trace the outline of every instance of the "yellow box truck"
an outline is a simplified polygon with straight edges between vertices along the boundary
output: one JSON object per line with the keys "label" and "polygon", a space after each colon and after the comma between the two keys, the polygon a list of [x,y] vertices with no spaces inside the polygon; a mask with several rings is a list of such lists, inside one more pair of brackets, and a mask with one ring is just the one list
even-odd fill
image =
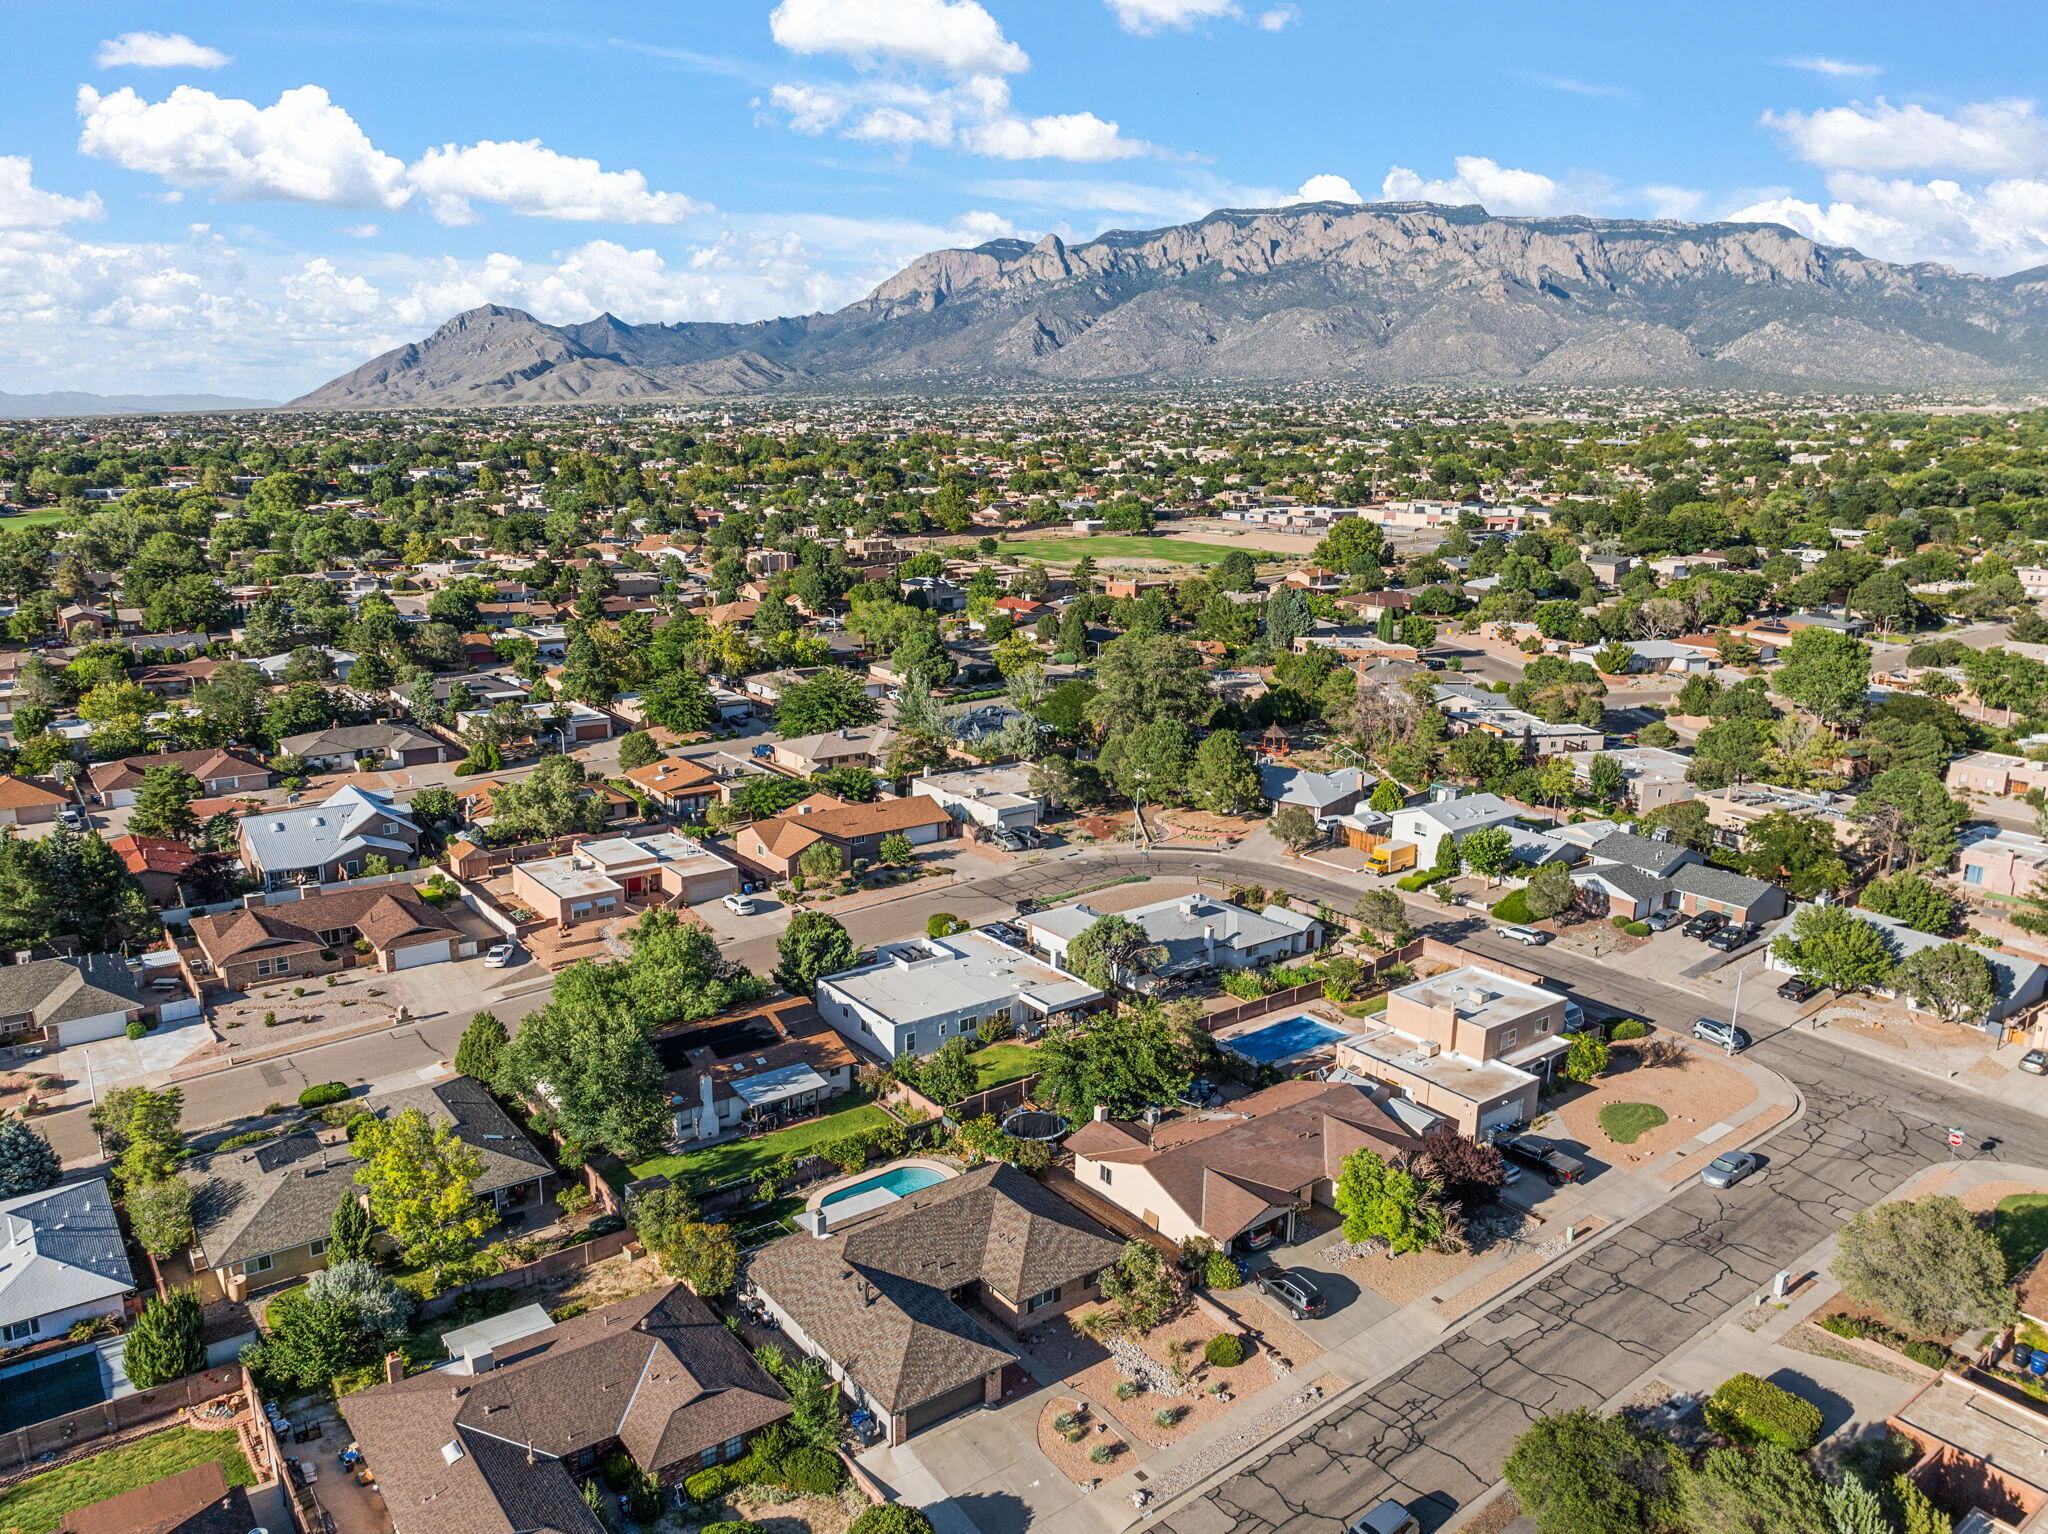
{"label": "yellow box truck", "polygon": [[1401,872],[1411,869],[1416,865],[1417,849],[1412,842],[1383,842],[1368,853],[1366,865],[1368,871],[1383,875]]}

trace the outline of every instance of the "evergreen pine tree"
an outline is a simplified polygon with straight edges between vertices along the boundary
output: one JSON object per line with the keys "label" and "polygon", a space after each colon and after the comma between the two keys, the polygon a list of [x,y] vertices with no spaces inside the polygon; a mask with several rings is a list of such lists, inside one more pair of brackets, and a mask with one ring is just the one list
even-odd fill
{"label": "evergreen pine tree", "polygon": [[136,1388],[147,1389],[198,1371],[206,1365],[202,1334],[202,1310],[196,1294],[186,1290],[147,1302],[128,1332],[125,1345],[125,1371]]}
{"label": "evergreen pine tree", "polygon": [[356,1261],[370,1261],[373,1257],[371,1220],[363,1201],[352,1192],[338,1204],[330,1226],[328,1257],[330,1265]]}
{"label": "evergreen pine tree", "polygon": [[60,1160],[47,1140],[23,1118],[9,1116],[0,1120],[0,1197],[9,1198],[50,1188],[60,1179]]}
{"label": "evergreen pine tree", "polygon": [[454,1063],[458,1071],[488,1085],[494,1084],[508,1040],[507,1030],[492,1012],[486,1010],[475,1013],[459,1041]]}

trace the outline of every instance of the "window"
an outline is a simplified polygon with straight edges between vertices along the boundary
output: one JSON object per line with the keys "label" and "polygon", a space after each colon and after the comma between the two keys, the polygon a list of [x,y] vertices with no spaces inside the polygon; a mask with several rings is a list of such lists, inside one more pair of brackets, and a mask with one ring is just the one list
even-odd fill
{"label": "window", "polygon": [[903,1034],[899,1052],[915,1054],[917,1050],[917,1036],[914,1030]]}
{"label": "window", "polygon": [[1031,1297],[1025,1302],[1024,1313],[1029,1314],[1058,1302],[1062,1292],[1060,1286],[1055,1286]]}
{"label": "window", "polygon": [[40,1332],[40,1318],[31,1318],[24,1321],[7,1324],[4,1328],[0,1328],[0,1339],[10,1343],[17,1342],[36,1335]]}
{"label": "window", "polygon": [[320,1238],[311,1242],[309,1246],[310,1255],[314,1258],[320,1258],[326,1254],[329,1243],[327,1238]]}
{"label": "window", "polygon": [[745,1449],[745,1440],[743,1436],[736,1436],[727,1440],[724,1446],[724,1457],[728,1460],[733,1460],[741,1457]]}
{"label": "window", "polygon": [[720,1451],[716,1445],[702,1450],[700,1456],[700,1467],[707,1469],[713,1467],[718,1461]]}
{"label": "window", "polygon": [[291,967],[291,959],[289,955],[266,959],[259,958],[256,962],[255,972],[258,977],[287,974]]}
{"label": "window", "polygon": [[1539,1019],[1534,1030],[1535,1034],[1539,1036],[1547,1034],[1551,1027],[1551,1019],[1546,1016]]}
{"label": "window", "polygon": [[1519,1030],[1514,1028],[1508,1028],[1502,1033],[1499,1047],[1504,1050],[1514,1047],[1518,1040]]}
{"label": "window", "polygon": [[1104,1183],[1109,1183],[1112,1179],[1112,1170],[1109,1164],[1104,1163],[1098,1165],[1099,1180]]}
{"label": "window", "polygon": [[[948,1036],[949,1028],[949,1024],[946,1020],[941,1020],[938,1025],[938,1035],[942,1040]],[[963,1019],[962,1029],[963,1033],[967,1030]]]}
{"label": "window", "polygon": [[266,1254],[257,1258],[248,1260],[241,1264],[241,1271],[245,1274],[258,1274],[270,1271],[273,1265],[273,1254]]}
{"label": "window", "polygon": [[1981,865],[1965,865],[1963,869],[1964,883],[1972,885],[1982,885],[1984,871]]}

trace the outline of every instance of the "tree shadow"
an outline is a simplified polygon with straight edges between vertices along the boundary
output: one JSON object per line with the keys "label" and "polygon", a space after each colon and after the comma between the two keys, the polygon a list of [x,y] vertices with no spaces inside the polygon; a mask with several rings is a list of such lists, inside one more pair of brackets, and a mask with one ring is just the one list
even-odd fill
{"label": "tree shadow", "polygon": [[1024,1534],[1034,1520],[1034,1510],[1022,1498],[1007,1492],[977,1492],[948,1499],[981,1534]]}

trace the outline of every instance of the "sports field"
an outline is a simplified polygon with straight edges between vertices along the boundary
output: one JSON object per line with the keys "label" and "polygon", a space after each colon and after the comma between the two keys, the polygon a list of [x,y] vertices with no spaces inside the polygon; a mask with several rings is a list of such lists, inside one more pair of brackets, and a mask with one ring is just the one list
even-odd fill
{"label": "sports field", "polygon": [[0,529],[19,529],[67,520],[73,513],[59,509],[48,509],[9,516],[0,516]]}
{"label": "sports field", "polygon": [[1165,538],[1099,534],[1092,537],[1049,538],[999,543],[998,554],[1007,559],[1027,558],[1057,563],[1073,563],[1086,555],[1101,563],[1138,560],[1203,564],[1217,563],[1233,552],[1245,552],[1257,560],[1283,557],[1272,551],[1252,546],[1225,545]]}

